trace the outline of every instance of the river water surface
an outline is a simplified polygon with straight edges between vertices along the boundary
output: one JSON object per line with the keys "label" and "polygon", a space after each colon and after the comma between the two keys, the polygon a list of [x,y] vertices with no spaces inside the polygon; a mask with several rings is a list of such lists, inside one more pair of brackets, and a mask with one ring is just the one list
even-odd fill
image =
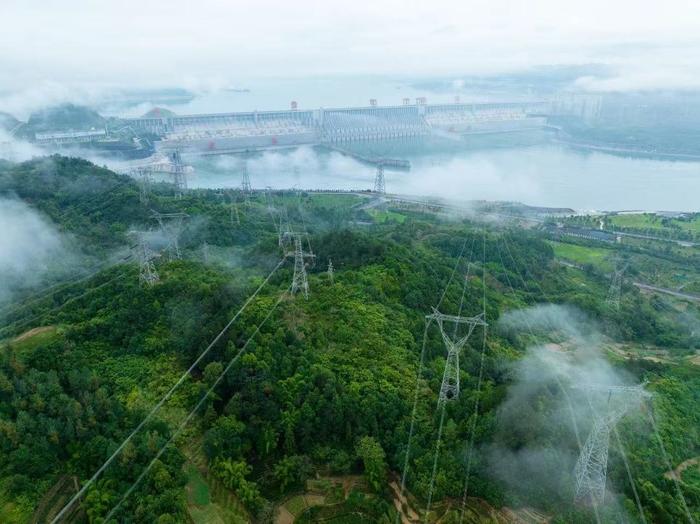
{"label": "river water surface", "polygon": [[[511,200],[539,206],[570,207],[579,210],[643,210],[700,211],[700,162],[661,160],[578,150],[551,141],[544,132],[532,132],[485,136],[473,135],[460,139],[436,138],[403,140],[347,146],[369,156],[385,156],[411,160],[412,168],[407,172],[386,171],[387,192],[440,196],[466,199]],[[450,102],[457,95],[467,102],[531,99],[518,93],[470,92],[465,88],[432,92],[407,81],[365,77],[336,77],[315,79],[267,80],[240,84],[246,91],[222,90],[198,95],[188,102],[165,107],[179,114],[280,109],[289,107],[289,100],[298,100],[300,109],[367,104],[370,97],[376,97],[380,104],[401,104],[404,97],[427,96],[430,102]],[[253,187],[291,188],[368,189],[372,187],[375,169],[339,153],[312,147],[302,147],[291,150],[270,151],[250,156],[248,167]],[[193,159],[196,172],[189,180],[192,187],[237,187],[240,183],[241,157],[230,155]],[[153,105],[145,102],[128,110],[134,115],[141,114]]]}
{"label": "river water surface", "polygon": [[[573,208],[580,211],[599,210],[645,210],[700,211],[700,162],[660,160],[610,155],[605,153],[580,151],[525,135],[517,137],[503,135],[499,137],[467,137],[460,141],[430,138],[351,146],[367,155],[409,159],[413,167],[407,172],[386,170],[386,192],[438,196],[471,200],[498,200],[519,201],[530,205]],[[306,146],[300,148],[252,154],[248,160],[248,170],[253,188],[283,188],[368,189],[373,186],[375,169],[341,153]],[[241,180],[242,156],[222,155],[194,160],[195,171],[190,180],[190,187],[237,187]]]}

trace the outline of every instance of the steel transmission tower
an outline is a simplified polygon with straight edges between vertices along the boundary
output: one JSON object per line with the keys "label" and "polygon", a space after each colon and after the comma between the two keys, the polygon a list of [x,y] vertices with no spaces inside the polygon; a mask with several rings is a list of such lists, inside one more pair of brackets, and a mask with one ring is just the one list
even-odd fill
{"label": "steel transmission tower", "polygon": [[[443,314],[433,307],[433,313],[426,316],[427,321],[435,320],[440,330],[445,345],[447,349],[447,356],[439,397],[439,404],[458,398],[460,390],[460,376],[459,356],[462,349],[477,326],[482,326],[486,328],[488,324],[484,321],[483,313],[473,317],[468,317],[449,315]],[[445,322],[453,323],[454,327],[453,336],[450,336],[445,330]],[[467,333],[458,338],[456,334],[460,325],[467,325]]]}
{"label": "steel transmission tower", "polygon": [[384,166],[382,162],[377,163],[377,169],[374,184],[374,188],[373,192],[380,195],[384,195],[386,193],[384,171]]}
{"label": "steel transmission tower", "polygon": [[179,149],[167,156],[159,155],[146,164],[134,167],[128,170],[126,174],[134,177],[139,180],[140,190],[140,196],[142,203],[147,203],[149,188],[151,181],[150,176],[156,174],[161,174],[171,176],[178,196],[182,196],[183,192],[187,190],[187,174],[193,171],[192,166],[184,165]]}
{"label": "steel transmission tower", "polygon": [[130,231],[129,234],[137,237],[138,245],[138,257],[140,269],[139,280],[141,284],[145,284],[151,286],[159,281],[159,276],[155,268],[153,261],[155,254],[150,249],[143,233],[134,231]]}
{"label": "steel transmission tower", "polygon": [[292,286],[292,294],[297,293],[299,290],[303,291],[305,298],[308,298],[308,282],[306,270],[302,243],[300,237],[297,235],[294,239],[295,252],[294,250],[294,272]]}
{"label": "steel transmission tower", "polygon": [[[282,223],[282,218],[280,214],[279,221],[279,225],[276,216],[279,214],[273,203],[272,196],[272,188],[269,186],[265,186],[265,197],[267,210],[271,220],[274,226],[278,233],[278,237],[281,233]],[[279,244],[281,247],[281,240]]]}
{"label": "steel transmission tower", "polygon": [[243,165],[242,174],[241,189],[244,194],[248,195],[252,190],[248,169],[248,162],[245,158]]}
{"label": "steel transmission tower", "polygon": [[304,292],[304,297],[308,299],[308,293],[309,289],[306,268],[306,260],[308,259],[313,263],[315,256],[311,251],[305,252],[303,248],[303,239],[306,235],[301,233],[285,232],[281,237],[283,245],[287,245],[291,242],[293,245],[293,250],[287,250],[284,255],[291,258],[294,257],[294,271],[291,289],[291,293],[295,294],[300,291]]}
{"label": "steel transmission tower", "polygon": [[334,284],[334,267],[331,259],[329,257],[327,272],[331,285]]}
{"label": "steel transmission tower", "polygon": [[174,184],[179,197],[187,190],[186,170],[182,160],[181,155],[179,150],[175,150],[170,157],[173,164],[172,172]]}
{"label": "steel transmission tower", "polygon": [[149,197],[151,180],[150,177],[150,171],[147,169],[139,169],[136,171],[136,175],[138,178],[139,192],[140,202],[144,205],[148,204]]}
{"label": "steel transmission tower", "polygon": [[204,241],[202,247],[202,252],[203,260],[205,264],[209,264],[209,258],[210,254],[208,242]]}
{"label": "steel transmission tower", "polygon": [[276,210],[273,204],[272,199],[272,190],[271,186],[266,186],[265,189],[265,199],[268,212],[272,215]]}
{"label": "steel transmission tower", "polygon": [[576,485],[575,500],[581,502],[590,501],[595,507],[604,502],[607,471],[608,453],[610,434],[619,420],[623,418],[627,412],[649,395],[644,389],[642,385],[634,386],[609,386],[587,385],[577,389],[583,389],[588,398],[590,404],[590,393],[595,392],[607,395],[607,403],[603,412],[594,413],[594,420],[592,430],[582,448],[574,470]]}
{"label": "steel transmission tower", "polygon": [[291,243],[293,235],[290,228],[288,212],[286,207],[283,208],[283,212],[280,216],[278,231],[278,243],[279,247],[285,250],[287,245]]}
{"label": "steel transmission tower", "polygon": [[606,301],[607,305],[616,310],[619,310],[620,306],[621,290],[624,274],[628,266],[628,263],[617,260],[614,269],[608,294]]}
{"label": "steel transmission tower", "polygon": [[180,259],[181,257],[179,246],[179,237],[184,219],[189,217],[184,213],[159,213],[154,211],[152,217],[158,221],[161,231],[168,242],[168,246],[167,247],[170,251],[172,259]]}

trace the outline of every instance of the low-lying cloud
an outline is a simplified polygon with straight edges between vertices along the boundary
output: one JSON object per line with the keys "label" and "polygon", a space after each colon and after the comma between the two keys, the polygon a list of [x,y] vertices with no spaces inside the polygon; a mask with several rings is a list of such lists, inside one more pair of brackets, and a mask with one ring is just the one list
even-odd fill
{"label": "low-lying cloud", "polygon": [[16,292],[30,288],[44,282],[48,277],[61,274],[70,268],[73,257],[69,241],[50,223],[37,212],[20,200],[5,198],[0,198],[0,262],[0,305],[9,302]]}
{"label": "low-lying cloud", "polygon": [[28,142],[22,140],[18,140],[11,136],[5,131],[0,128],[0,159],[8,160],[14,162],[19,162],[28,160],[35,157],[44,155],[47,153],[34,145]]}
{"label": "low-lying cloud", "polygon": [[[521,503],[542,504],[557,500],[564,504],[572,502],[575,490],[573,470],[579,455],[579,445],[585,443],[595,419],[621,399],[604,391],[607,386],[634,385],[635,379],[623,371],[612,367],[604,357],[601,348],[604,339],[591,321],[575,308],[552,305],[546,305],[507,313],[500,319],[498,327],[506,336],[536,337],[538,341],[527,348],[525,356],[514,365],[512,372],[514,380],[508,391],[507,399],[498,410],[498,433],[495,443],[484,450],[493,476],[508,485]],[[607,488],[611,494],[623,487],[608,484]],[[607,497],[608,504],[617,505],[616,496]],[[633,417],[639,410],[632,407],[628,416]],[[615,448],[611,441],[611,455]],[[586,392],[586,386],[595,388]]]}

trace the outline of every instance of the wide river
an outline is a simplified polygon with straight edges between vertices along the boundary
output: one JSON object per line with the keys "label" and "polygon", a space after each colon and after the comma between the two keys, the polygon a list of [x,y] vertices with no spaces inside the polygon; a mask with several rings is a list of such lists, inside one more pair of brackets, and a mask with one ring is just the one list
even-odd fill
{"label": "wide river", "polygon": [[[387,192],[448,197],[469,200],[506,200],[541,206],[570,207],[580,211],[597,210],[643,210],[700,211],[700,162],[676,161],[617,156],[604,153],[581,151],[530,136],[502,135],[498,137],[467,137],[460,141],[433,138],[353,146],[366,155],[394,157],[411,160],[411,170],[406,172],[386,170],[385,175]],[[248,169],[253,188],[290,188],[367,189],[373,186],[375,169],[341,153],[310,147],[301,147],[296,149],[273,151],[252,155],[248,160]],[[196,172],[190,178],[190,187],[235,187],[240,185],[242,161],[240,156],[227,155],[202,158],[194,162]]]}
{"label": "wide river", "polygon": [[[553,142],[543,133],[528,133],[486,136],[468,136],[461,140],[434,138],[352,146],[367,155],[396,157],[411,160],[412,168],[407,172],[386,171],[386,187],[389,192],[441,196],[467,199],[512,200],[532,205],[574,208],[578,210],[645,210],[700,211],[700,162],[660,160],[577,150]],[[378,78],[344,77],[320,79],[272,80],[244,83],[240,87],[251,88],[248,92],[218,91],[199,95],[185,103],[163,106],[181,114],[207,112],[263,110],[289,107],[289,99],[299,100],[300,108],[311,108],[366,104],[369,97],[377,97],[380,104],[400,104],[403,97],[427,96],[430,102],[447,102],[460,95],[463,101],[517,100],[520,95],[512,93],[480,93],[457,87],[433,92],[404,81]],[[250,157],[248,167],[253,187],[367,189],[372,187],[375,170],[349,157],[317,148],[303,147],[294,150],[272,151]],[[189,180],[192,187],[234,187],[240,184],[240,156],[215,156],[195,161],[196,174]],[[118,113],[142,114],[154,104],[144,103]]]}

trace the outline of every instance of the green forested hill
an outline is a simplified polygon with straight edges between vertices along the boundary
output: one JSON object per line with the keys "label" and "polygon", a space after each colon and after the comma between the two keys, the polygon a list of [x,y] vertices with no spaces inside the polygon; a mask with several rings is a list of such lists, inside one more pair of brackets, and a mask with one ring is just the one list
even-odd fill
{"label": "green forested hill", "polygon": [[[624,450],[611,443],[606,504],[598,511],[603,522],[642,521],[625,465],[626,459],[647,522],[682,522],[689,517],[667,468],[700,455],[700,368],[685,356],[697,337],[682,316],[664,311],[656,299],[624,284],[620,311],[606,307],[607,276],[558,265],[551,245],[534,232],[399,209],[402,219],[376,222],[360,205],[369,197],[286,193],[244,195],[203,190],[177,197],[166,185],[156,185],[147,205],[140,203],[137,183],[81,160],[55,157],[0,167],[0,195],[21,199],[72,239],[78,255],[99,261],[99,271],[26,293],[0,308],[0,522],[48,521],[124,441],[212,341],[217,340],[173,394],[121,450],[70,514],[69,522],[101,522],[116,505],[115,522],[281,522],[285,511],[301,522],[395,522],[395,501],[405,471],[404,521],[418,521],[431,498],[430,522],[460,522],[465,483],[469,479],[464,522],[517,522],[506,509],[528,508],[557,522],[591,522],[591,505],[574,503],[573,463],[578,455],[576,435],[563,400],[573,396],[582,441],[592,426],[592,415],[575,383],[588,377],[648,384],[665,457],[645,407],[637,407],[618,427]],[[489,329],[476,328],[461,355],[461,394],[442,411],[436,407],[445,363],[445,345],[435,323],[426,330],[425,317],[437,304],[445,314],[485,315]],[[151,233],[159,281],[152,286],[141,284],[129,230],[154,230],[153,211],[188,213],[180,239],[181,261],[168,256],[167,241]],[[276,227],[287,222],[296,230],[306,229],[316,264],[309,266],[310,299],[288,293],[293,273],[293,259],[272,271],[282,258]],[[691,465],[680,476],[679,488],[694,519],[700,519],[700,477]],[[698,314],[691,305],[664,304],[689,316]],[[261,289],[226,330],[227,324],[262,283]],[[650,345],[664,353],[663,358],[646,358]],[[330,259],[335,269],[332,282],[326,270]]]}

